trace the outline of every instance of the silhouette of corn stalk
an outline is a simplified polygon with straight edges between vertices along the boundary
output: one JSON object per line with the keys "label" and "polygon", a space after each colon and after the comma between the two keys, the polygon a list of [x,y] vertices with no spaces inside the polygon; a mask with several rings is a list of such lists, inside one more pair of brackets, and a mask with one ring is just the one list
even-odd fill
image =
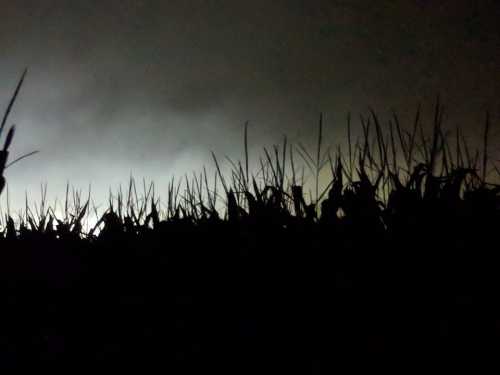
{"label": "silhouette of corn stalk", "polygon": [[[7,164],[9,153],[9,148],[12,142],[15,132],[15,125],[11,125],[7,133],[4,143],[3,149],[0,150],[0,194],[1,194],[5,186],[6,181],[4,175],[4,171],[10,166],[24,158],[33,155],[39,151],[34,151],[17,158],[13,161]],[[2,135],[5,127],[10,113],[23,83],[27,73],[27,69],[26,68],[22,74],[20,79],[4,113],[0,127],[0,138]]]}

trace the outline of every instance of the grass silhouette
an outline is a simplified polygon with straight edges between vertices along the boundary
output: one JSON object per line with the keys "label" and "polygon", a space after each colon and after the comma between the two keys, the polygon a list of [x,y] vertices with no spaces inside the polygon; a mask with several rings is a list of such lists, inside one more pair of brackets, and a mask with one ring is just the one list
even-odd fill
{"label": "grass silhouette", "polygon": [[[275,372],[328,373],[344,364],[354,368],[375,360],[419,360],[421,364],[437,359],[456,360],[459,356],[495,353],[499,345],[498,257],[490,242],[500,222],[497,177],[488,178],[498,169],[488,160],[490,121],[487,115],[482,150],[473,152],[458,128],[453,138],[442,126],[443,108],[437,100],[430,135],[424,129],[419,108],[411,127],[403,127],[396,113],[385,128],[374,111],[361,120],[362,136],[354,139],[349,115],[347,129],[347,151],[325,149],[321,117],[316,152],[311,153],[302,144],[290,145],[285,138],[282,145],[264,149],[256,172],[249,171],[248,133],[245,125],[243,161],[228,160],[232,169],[226,174],[214,153],[215,175],[210,178],[205,167],[199,175],[169,183],[165,201],[144,180],[142,188],[131,178],[127,191],[110,194],[108,208],[100,214],[91,198],[67,189],[62,217],[44,199],[34,211],[28,207],[18,221],[6,214],[0,237],[0,270],[4,320],[0,344],[0,365],[5,369],[36,368],[81,368],[146,369],[161,368],[184,374],[210,370],[235,373]],[[313,178],[314,194],[305,195],[305,168]],[[14,131],[11,127],[2,155],[4,168]],[[85,232],[85,221],[93,210],[97,223]],[[320,187],[320,176],[327,169],[331,175],[326,187]],[[22,80],[6,112],[10,111]]]}

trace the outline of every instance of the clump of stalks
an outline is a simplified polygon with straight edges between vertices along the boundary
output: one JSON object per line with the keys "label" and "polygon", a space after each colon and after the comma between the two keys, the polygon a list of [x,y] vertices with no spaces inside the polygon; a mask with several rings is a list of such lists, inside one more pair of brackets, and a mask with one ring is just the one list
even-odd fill
{"label": "clump of stalks", "polygon": [[[443,127],[443,108],[437,99],[431,127],[424,127],[419,106],[410,126],[403,126],[397,114],[393,113],[387,124],[383,126],[375,111],[371,110],[368,117],[360,116],[361,129],[358,136],[353,133],[351,115],[347,117],[347,146],[333,148],[324,146],[324,116],[320,115],[316,151],[311,154],[303,144],[290,144],[285,136],[282,144],[263,149],[262,155],[258,159],[258,168],[251,173],[248,143],[248,123],[244,128],[244,161],[225,158],[232,168],[226,173],[219,159],[212,153],[215,168],[213,176],[204,166],[201,172],[179,179],[173,178],[167,187],[166,199],[161,199],[153,183],[147,184],[144,180],[140,189],[132,177],[126,191],[110,192],[107,210],[101,213],[90,195],[82,200],[82,193],[73,191],[71,198],[68,186],[62,214],[56,215],[57,209],[46,205],[46,189],[42,189],[42,202],[33,212],[27,204],[25,215],[20,216],[18,230],[10,216],[6,218],[5,232],[9,237],[29,232],[47,233],[56,237],[95,238],[99,235],[112,232],[138,234],[172,225],[194,225],[226,221],[230,223],[253,223],[285,227],[303,223],[320,223],[339,224],[360,223],[366,228],[383,231],[396,222],[395,217],[413,214],[415,207],[426,209],[436,204],[447,204],[459,209],[465,201],[481,201],[496,207],[500,186],[492,182],[500,176],[500,171],[489,157],[490,116],[486,116],[481,151],[472,149],[458,128],[451,132]],[[12,127],[3,150],[5,156],[14,132]],[[23,75],[11,103],[15,98],[23,79]],[[323,178],[327,169],[330,174],[327,180]],[[308,183],[307,178],[313,176],[313,183]],[[308,197],[304,191],[310,186]]]}

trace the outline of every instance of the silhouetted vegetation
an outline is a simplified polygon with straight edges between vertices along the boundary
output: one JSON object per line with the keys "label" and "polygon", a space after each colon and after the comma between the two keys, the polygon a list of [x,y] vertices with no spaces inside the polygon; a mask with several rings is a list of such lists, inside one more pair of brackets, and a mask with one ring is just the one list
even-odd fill
{"label": "silhouetted vegetation", "polygon": [[[50,368],[170,369],[176,373],[226,372],[235,373],[327,373],[343,364],[354,368],[392,359],[423,362],[428,360],[497,353],[500,324],[495,233],[500,223],[498,185],[488,182],[496,167],[488,161],[489,119],[484,128],[483,152],[474,152],[457,129],[453,136],[442,128],[442,107],[437,103],[430,137],[421,122],[419,109],[412,126],[402,126],[396,114],[385,128],[374,112],[362,120],[362,137],[354,138],[348,121],[346,150],[324,149],[321,120],[315,156],[302,145],[283,144],[263,151],[259,171],[250,172],[246,128],[244,162],[230,161],[233,170],[226,174],[214,154],[215,175],[210,179],[205,168],[201,174],[170,184],[163,202],[153,186],[144,183],[140,192],[132,179],[127,191],[111,195],[107,210],[100,215],[91,200],[68,190],[61,216],[43,200],[34,213],[29,206],[18,220],[6,215],[0,238],[0,267],[3,324],[0,339],[0,364],[4,369],[29,367]],[[310,171],[313,193],[306,197],[304,172],[299,165]],[[85,222],[93,210],[98,220],[87,231]],[[331,175],[325,187],[320,186],[326,169]]]}

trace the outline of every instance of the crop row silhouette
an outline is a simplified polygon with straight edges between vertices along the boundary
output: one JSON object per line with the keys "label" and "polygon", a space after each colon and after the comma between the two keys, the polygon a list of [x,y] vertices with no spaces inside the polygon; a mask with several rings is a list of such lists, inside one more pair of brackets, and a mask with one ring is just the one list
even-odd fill
{"label": "crop row silhouette", "polygon": [[[154,184],[143,182],[142,191],[131,178],[127,191],[110,194],[108,208],[100,214],[92,199],[67,188],[61,215],[45,201],[46,189],[42,189],[42,202],[32,211],[28,205],[16,222],[9,213],[4,218],[0,240],[0,268],[5,323],[0,343],[1,365],[6,368],[38,367],[63,368],[106,366],[122,369],[166,368],[179,373],[191,373],[213,369],[219,372],[253,373],[257,371],[325,373],[346,363],[352,368],[382,360],[453,360],[474,354],[493,355],[499,348],[500,311],[496,252],[489,243],[499,224],[498,169],[489,159],[490,119],[486,118],[481,151],[473,151],[458,128],[452,136],[443,126],[443,109],[437,100],[429,136],[417,110],[412,126],[404,127],[395,113],[388,125],[384,127],[373,110],[367,118],[361,117],[361,135],[354,138],[349,115],[345,149],[324,147],[322,116],[315,153],[310,153],[302,144],[290,145],[285,137],[282,145],[263,150],[257,172],[250,171],[247,125],[244,134],[244,160],[228,160],[232,169],[226,174],[214,153],[214,178],[209,178],[206,168],[198,175],[169,183],[165,201],[156,193]],[[14,130],[10,131],[3,152],[5,165]],[[92,210],[96,223],[84,230]],[[313,180],[307,184],[306,170]],[[331,176],[324,185],[326,170]],[[313,190],[307,198],[306,185]]]}
{"label": "crop row silhouette", "polygon": [[[9,211],[2,219],[4,237],[14,238],[30,232],[61,237],[71,235],[93,240],[102,228],[138,233],[150,229],[155,229],[167,222],[181,221],[195,225],[209,221],[250,222],[273,222],[284,226],[305,223],[329,223],[336,226],[369,220],[371,229],[391,230],[395,218],[420,213],[422,220],[435,209],[450,209],[456,214],[463,210],[495,209],[496,196],[500,186],[496,182],[500,173],[494,163],[488,163],[488,143],[489,119],[486,120],[483,152],[476,150],[473,155],[467,142],[457,128],[453,150],[448,134],[444,134],[441,124],[442,109],[437,103],[432,138],[425,137],[418,110],[412,131],[403,130],[396,115],[390,124],[388,134],[384,134],[376,114],[366,121],[362,118],[363,139],[352,144],[350,121],[348,121],[348,153],[342,153],[340,146],[332,156],[331,147],[322,153],[322,123],[320,118],[317,155],[313,158],[303,145],[288,145],[286,137],[282,146],[275,145],[271,151],[264,147],[264,155],[259,159],[260,169],[255,173],[250,174],[247,147],[247,127],[245,126],[245,160],[236,162],[227,158],[232,167],[230,173],[223,173],[214,153],[215,175],[209,179],[205,166],[200,174],[178,180],[172,179],[167,189],[166,202],[156,193],[154,183],[147,184],[143,179],[139,194],[136,181],[131,177],[125,194],[121,187],[115,195],[110,191],[108,209],[101,215],[90,195],[85,199],[80,192],[67,186],[65,199],[58,215],[57,201],[52,207],[46,201],[47,187],[42,185],[40,204],[31,209],[27,199],[24,213],[18,215],[18,229]],[[8,133],[2,153],[4,167],[14,132],[13,126]],[[309,189],[309,200],[305,193],[305,168],[313,178],[314,195]],[[87,231],[83,230],[90,214],[94,214],[94,225]],[[327,167],[330,172],[329,183],[320,188]],[[295,166],[301,163],[300,178]],[[299,162],[295,160],[294,153],[299,155]],[[494,171],[494,178],[487,178]]]}

